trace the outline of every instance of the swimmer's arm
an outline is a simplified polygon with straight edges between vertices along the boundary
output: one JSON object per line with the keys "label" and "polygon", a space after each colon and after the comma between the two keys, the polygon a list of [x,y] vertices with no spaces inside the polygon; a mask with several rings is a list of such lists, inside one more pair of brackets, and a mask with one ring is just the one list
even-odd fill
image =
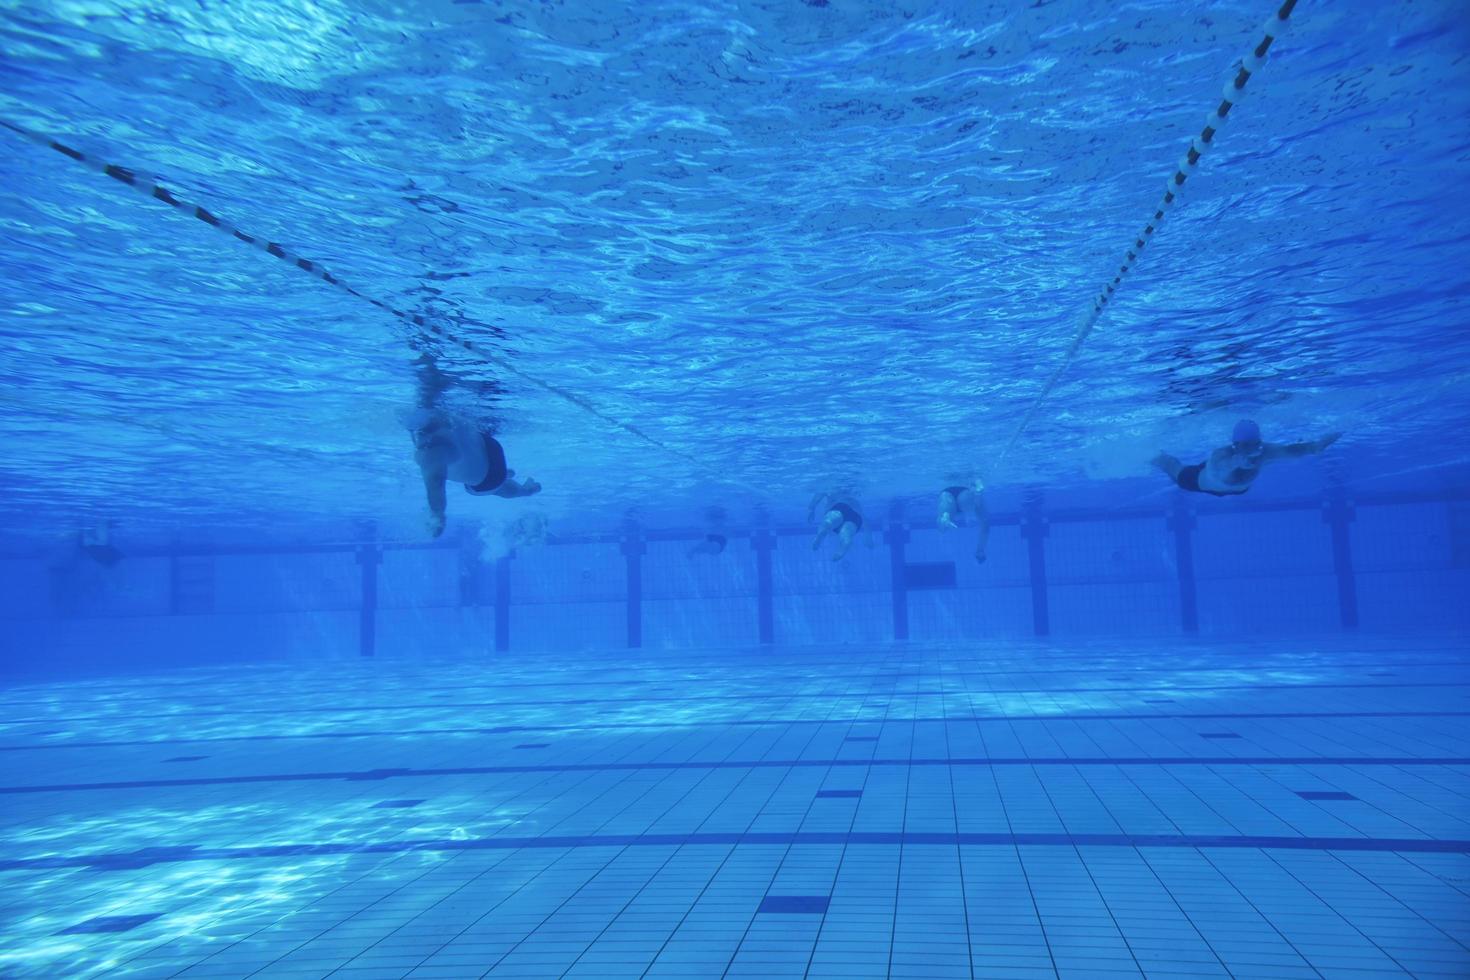
{"label": "swimmer's arm", "polygon": [[1289,444],[1269,444],[1265,447],[1264,460],[1269,461],[1292,458],[1297,458],[1322,452],[1340,438],[1341,433],[1331,433],[1319,439]]}
{"label": "swimmer's arm", "polygon": [[987,506],[982,492],[976,491],[974,495],[973,509],[979,530],[975,557],[978,562],[984,562],[987,556],[988,538],[990,530],[990,521]]}
{"label": "swimmer's arm", "polygon": [[438,528],[442,530],[443,522],[447,507],[445,484],[447,479],[447,468],[440,453],[422,452],[415,455],[421,469],[430,511],[436,520]]}
{"label": "swimmer's arm", "polygon": [[443,471],[433,472],[425,471],[424,478],[426,493],[430,509],[435,514],[442,515],[446,512],[447,504],[445,487],[446,483],[446,476]]}
{"label": "swimmer's arm", "polygon": [[815,520],[817,506],[828,496],[823,492],[818,492],[813,496],[809,504],[807,522]]}

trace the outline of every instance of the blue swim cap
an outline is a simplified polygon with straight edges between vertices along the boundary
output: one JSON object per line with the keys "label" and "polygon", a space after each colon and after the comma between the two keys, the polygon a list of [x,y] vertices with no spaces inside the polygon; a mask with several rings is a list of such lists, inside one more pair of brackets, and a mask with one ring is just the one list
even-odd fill
{"label": "blue swim cap", "polygon": [[1232,441],[1238,443],[1253,443],[1261,441],[1261,432],[1257,423],[1248,419],[1243,419],[1237,422],[1233,430]]}

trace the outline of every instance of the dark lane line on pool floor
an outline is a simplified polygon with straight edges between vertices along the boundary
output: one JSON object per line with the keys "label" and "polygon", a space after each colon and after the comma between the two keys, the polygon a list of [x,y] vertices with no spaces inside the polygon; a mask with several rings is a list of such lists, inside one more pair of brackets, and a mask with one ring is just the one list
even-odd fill
{"label": "dark lane line on pool floor", "polygon": [[782,769],[849,767],[924,767],[1107,766],[1470,766],[1470,757],[1369,757],[1176,756],[1172,757],[1101,757],[891,758],[657,762],[584,763],[458,767],[427,769],[391,768],[351,771],[267,774],[63,784],[0,786],[0,795],[121,790],[282,782],[336,781],[373,781],[386,779],[536,773],[738,769]]}
{"label": "dark lane line on pool floor", "polygon": [[208,736],[189,738],[145,739],[0,745],[0,753],[64,749],[150,746],[163,747],[204,743],[373,738],[393,738],[446,735],[491,735],[532,732],[576,733],[609,730],[639,730],[681,728],[758,727],[870,724],[941,724],[1108,721],[1270,720],[1436,718],[1470,717],[1470,711],[1437,711],[1242,712],[1125,714],[1121,713],[1061,713],[1050,715],[970,715],[897,719],[891,716],[820,719],[724,719],[697,721],[592,722],[574,725],[513,724],[495,727],[468,727]]}
{"label": "dark lane line on pool floor", "polygon": [[289,844],[254,847],[213,848],[194,845],[146,848],[131,852],[0,860],[0,871],[29,871],[81,868],[103,871],[135,870],[162,863],[440,852],[535,849],[572,849],[589,847],[776,846],[1054,846],[1071,847],[1287,849],[1294,850],[1422,853],[1470,853],[1470,840],[1451,839],[1347,838],[1251,836],[1024,833],[819,832],[752,832],[748,833],[618,834],[553,837],[496,837],[414,840],[363,843]]}

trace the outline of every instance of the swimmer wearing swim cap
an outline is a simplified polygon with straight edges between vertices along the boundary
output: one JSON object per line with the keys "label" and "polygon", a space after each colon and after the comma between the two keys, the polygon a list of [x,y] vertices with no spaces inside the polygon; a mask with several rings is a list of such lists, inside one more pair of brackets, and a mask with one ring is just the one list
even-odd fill
{"label": "swimmer wearing swim cap", "polygon": [[1316,440],[1287,444],[1272,444],[1264,441],[1258,424],[1252,420],[1242,418],[1234,427],[1230,444],[1213,451],[1205,462],[1188,466],[1172,455],[1161,453],[1150,462],[1164,472],[1182,489],[1221,497],[1241,495],[1248,491],[1266,463],[1320,453],[1334,443],[1342,434],[1335,432]]}

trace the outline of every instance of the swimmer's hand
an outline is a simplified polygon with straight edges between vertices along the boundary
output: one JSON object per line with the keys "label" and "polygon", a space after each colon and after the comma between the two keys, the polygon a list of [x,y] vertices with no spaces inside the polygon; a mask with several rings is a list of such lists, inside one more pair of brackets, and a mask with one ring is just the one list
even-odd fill
{"label": "swimmer's hand", "polygon": [[957,529],[957,525],[953,520],[950,514],[944,512],[939,519],[939,525],[941,529]]}
{"label": "swimmer's hand", "polygon": [[1315,446],[1315,452],[1320,453],[1337,441],[1343,433],[1335,432],[1327,435],[1316,441]]}
{"label": "swimmer's hand", "polygon": [[441,536],[445,528],[446,518],[444,513],[431,513],[426,523],[430,534],[434,538]]}
{"label": "swimmer's hand", "polygon": [[975,554],[975,560],[981,564],[985,563],[987,558],[986,552],[982,550],[978,550]]}

